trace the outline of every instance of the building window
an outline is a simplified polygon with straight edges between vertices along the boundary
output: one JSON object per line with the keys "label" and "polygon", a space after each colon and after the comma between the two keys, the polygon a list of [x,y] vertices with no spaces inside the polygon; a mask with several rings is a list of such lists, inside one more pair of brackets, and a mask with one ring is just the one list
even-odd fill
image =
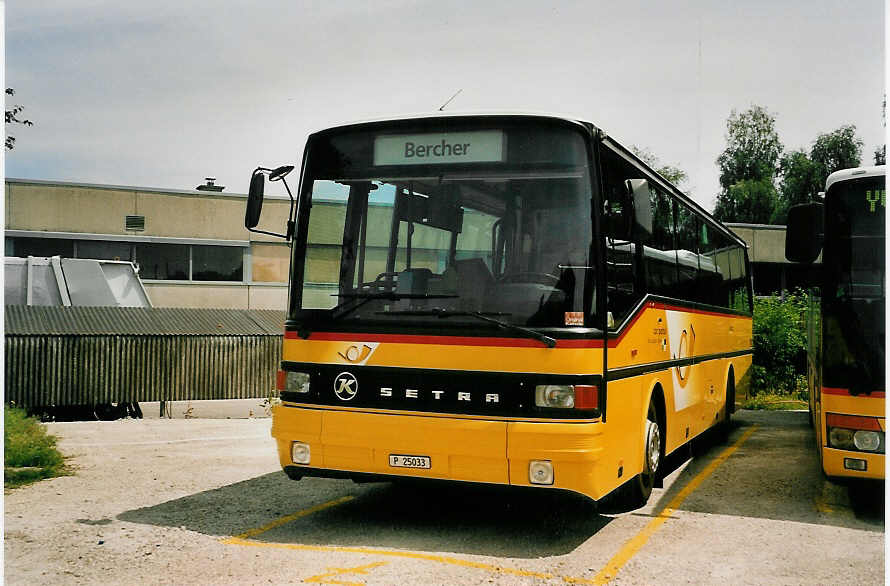
{"label": "building window", "polygon": [[135,262],[139,268],[140,278],[148,280],[178,280],[242,282],[244,277],[244,246],[234,246],[115,241],[82,239],[16,237],[5,237],[5,256],[25,257],[29,256],[42,257],[59,256],[63,258],[76,258]]}
{"label": "building window", "polygon": [[6,238],[6,256],[26,257],[30,256],[41,257],[61,256],[67,258],[74,258],[74,244],[71,240],[52,238],[37,238],[17,237],[15,238]]}
{"label": "building window", "polygon": [[76,254],[77,258],[108,260],[121,261],[132,261],[132,245],[126,242],[108,241],[98,241],[84,240],[76,242]]}
{"label": "building window", "polygon": [[174,244],[158,244],[136,243],[135,248],[135,260],[140,268],[139,274],[142,279],[189,280],[189,246]]}
{"label": "building window", "polygon": [[238,247],[224,246],[208,246],[192,245],[192,280],[201,281],[242,281],[243,257],[242,249]]}

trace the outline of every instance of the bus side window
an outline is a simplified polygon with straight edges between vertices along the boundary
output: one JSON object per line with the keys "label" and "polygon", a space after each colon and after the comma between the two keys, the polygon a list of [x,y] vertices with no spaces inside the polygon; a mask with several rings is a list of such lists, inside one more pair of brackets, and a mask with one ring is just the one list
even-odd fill
{"label": "bus side window", "polygon": [[625,180],[639,177],[639,171],[610,152],[606,151],[602,155],[605,214],[604,239],[606,258],[607,308],[610,329],[617,329],[643,295],[643,291],[638,287],[638,275],[642,268],[637,266],[636,243],[627,239],[632,213]]}
{"label": "bus side window", "polygon": [[732,309],[747,311],[749,310],[749,306],[747,294],[748,292],[746,279],[745,260],[744,249],[738,245],[733,245],[729,252],[730,286],[731,299],[730,301]]}
{"label": "bus side window", "polygon": [[713,230],[714,242],[713,257],[719,279],[714,293],[715,297],[713,303],[722,307],[731,307],[732,286],[731,279],[731,254],[734,244],[728,236],[721,232]]}
{"label": "bus side window", "polygon": [[699,301],[712,305],[719,306],[726,305],[721,299],[723,290],[721,273],[719,271],[717,252],[720,247],[720,237],[723,235],[707,223],[702,222],[700,226],[699,253],[700,270],[697,282],[697,297]]}
{"label": "bus side window", "polygon": [[699,218],[683,203],[678,201],[676,207],[677,241],[678,284],[676,298],[698,301],[700,292],[698,286],[699,256],[698,252],[700,229]]}
{"label": "bus side window", "polygon": [[676,295],[677,277],[676,259],[675,228],[672,198],[650,184],[650,203],[652,211],[653,225],[653,231],[652,236],[644,247],[644,255],[647,291],[652,294],[671,297]]}

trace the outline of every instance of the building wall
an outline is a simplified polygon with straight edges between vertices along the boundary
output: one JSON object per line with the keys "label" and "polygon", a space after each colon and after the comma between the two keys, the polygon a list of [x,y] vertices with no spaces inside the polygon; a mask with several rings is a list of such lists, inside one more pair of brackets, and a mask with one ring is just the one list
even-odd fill
{"label": "building wall", "polygon": [[[16,247],[27,251],[27,242],[48,244],[47,251],[58,245],[62,255],[87,255],[104,246],[107,254],[121,254],[124,260],[144,261],[153,248],[179,246],[178,251],[188,250],[188,262],[193,274],[203,274],[197,265],[200,259],[231,258],[235,249],[242,252],[242,267],[238,277],[219,282],[187,279],[155,279],[143,277],[147,293],[155,307],[207,307],[249,309],[284,309],[286,305],[290,247],[283,239],[249,232],[242,226],[247,195],[10,179],[5,183],[6,251],[15,254]],[[267,195],[260,228],[280,233],[285,231],[289,200]],[[144,216],[144,230],[126,230],[126,216]]]}

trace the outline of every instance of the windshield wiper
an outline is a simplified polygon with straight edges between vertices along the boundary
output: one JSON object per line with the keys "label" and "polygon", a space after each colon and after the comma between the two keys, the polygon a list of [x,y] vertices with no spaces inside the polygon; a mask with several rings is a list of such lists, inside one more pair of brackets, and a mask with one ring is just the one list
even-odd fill
{"label": "windshield wiper", "polygon": [[[423,294],[388,292],[353,292],[349,293],[340,293],[331,295],[342,298],[347,298],[349,301],[340,304],[330,310],[337,313],[332,313],[330,320],[335,321],[351,313],[370,301],[375,300],[392,300],[394,301],[404,299],[438,299],[455,298],[459,296],[452,294]],[[350,300],[358,299],[359,301],[350,306],[347,306]]]}
{"label": "windshield wiper", "polygon": [[457,311],[436,308],[428,310],[401,310],[382,312],[376,312],[380,314],[397,315],[422,316],[435,316],[440,318],[457,317],[467,316],[476,318],[486,322],[494,324],[503,329],[522,333],[543,343],[549,348],[555,347],[556,343],[555,339],[535,330],[512,324],[490,317],[492,315],[511,315],[508,313],[486,313],[475,311]]}

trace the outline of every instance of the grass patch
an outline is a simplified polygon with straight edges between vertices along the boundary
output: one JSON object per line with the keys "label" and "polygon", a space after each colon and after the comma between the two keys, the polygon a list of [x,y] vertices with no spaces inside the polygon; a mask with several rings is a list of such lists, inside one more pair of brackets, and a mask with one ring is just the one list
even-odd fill
{"label": "grass patch", "polygon": [[66,473],[64,458],[56,447],[57,438],[47,433],[45,427],[32,417],[28,417],[24,410],[6,405],[4,412],[4,482],[5,488],[14,488],[35,482],[42,479],[59,476]]}
{"label": "grass patch", "polygon": [[775,394],[761,393],[746,400],[741,406],[743,409],[756,410],[797,410],[808,409],[808,402],[793,398],[788,394]]}

